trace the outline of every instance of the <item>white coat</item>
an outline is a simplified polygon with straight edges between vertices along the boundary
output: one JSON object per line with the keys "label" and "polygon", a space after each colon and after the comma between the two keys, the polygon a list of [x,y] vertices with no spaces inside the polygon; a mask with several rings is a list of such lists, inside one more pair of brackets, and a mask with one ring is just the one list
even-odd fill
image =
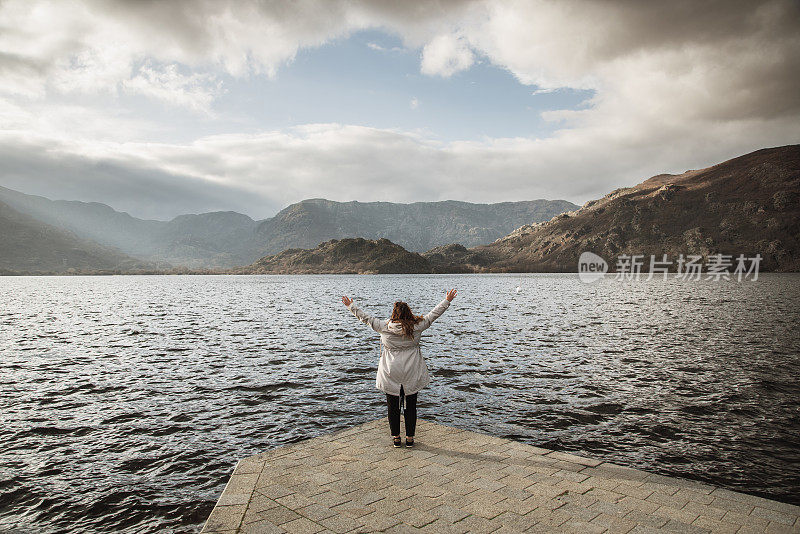
{"label": "white coat", "polygon": [[431,325],[450,305],[450,301],[444,299],[427,314],[423,318],[414,328],[413,337],[409,338],[404,335],[401,324],[387,320],[380,320],[371,316],[362,310],[353,302],[347,308],[361,321],[369,326],[381,335],[381,351],[376,380],[376,387],[386,393],[393,395],[400,395],[400,387],[403,386],[403,394],[408,395],[415,394],[426,386],[430,380],[426,364],[420,349],[420,343],[421,333]]}

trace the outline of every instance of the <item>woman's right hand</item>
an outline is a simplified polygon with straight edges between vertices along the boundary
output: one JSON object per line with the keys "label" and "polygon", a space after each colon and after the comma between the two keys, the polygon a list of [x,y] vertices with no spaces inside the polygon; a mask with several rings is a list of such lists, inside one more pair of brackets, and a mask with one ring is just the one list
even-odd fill
{"label": "woman's right hand", "polygon": [[451,302],[455,298],[457,294],[457,290],[456,289],[452,289],[446,292],[446,299]]}
{"label": "woman's right hand", "polygon": [[342,301],[344,305],[349,307],[349,306],[353,301],[346,296],[342,296]]}

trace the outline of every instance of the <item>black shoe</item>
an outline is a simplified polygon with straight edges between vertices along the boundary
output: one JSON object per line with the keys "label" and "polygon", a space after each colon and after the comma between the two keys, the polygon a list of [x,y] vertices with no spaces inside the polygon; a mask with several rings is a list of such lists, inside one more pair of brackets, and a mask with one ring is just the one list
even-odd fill
{"label": "black shoe", "polygon": [[405,446],[408,448],[412,448],[414,445],[414,438],[412,437],[406,437],[406,439]]}
{"label": "black shoe", "polygon": [[402,442],[400,437],[397,437],[393,438],[393,446],[396,448],[398,448],[402,446]]}

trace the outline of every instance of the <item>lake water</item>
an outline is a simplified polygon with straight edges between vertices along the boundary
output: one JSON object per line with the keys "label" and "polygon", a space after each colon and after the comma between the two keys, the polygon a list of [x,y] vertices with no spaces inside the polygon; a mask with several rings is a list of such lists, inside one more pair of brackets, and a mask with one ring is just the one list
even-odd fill
{"label": "lake water", "polygon": [[460,295],[422,339],[433,384],[419,395],[420,417],[546,447],[578,453],[658,473],[695,479],[788,502],[800,503],[800,275],[773,275],[746,282],[676,281],[622,282],[609,278],[585,285],[574,275],[191,276],[2,277],[0,285],[0,530],[50,532],[62,531],[196,532],[205,520],[238,458],[384,416],[384,395],[373,387],[379,348],[377,336],[348,312],[338,298],[347,293],[370,313],[386,318],[395,299],[407,300],[417,314],[426,312],[442,299],[446,288],[457,287]]}

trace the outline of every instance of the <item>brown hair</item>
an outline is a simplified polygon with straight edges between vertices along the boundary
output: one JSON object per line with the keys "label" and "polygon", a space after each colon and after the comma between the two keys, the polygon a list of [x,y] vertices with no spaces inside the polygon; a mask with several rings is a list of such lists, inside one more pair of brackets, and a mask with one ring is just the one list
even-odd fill
{"label": "brown hair", "polygon": [[414,327],[416,324],[423,320],[423,316],[415,316],[411,310],[407,303],[400,301],[395,302],[390,321],[400,323],[403,329],[404,335],[408,337],[413,337]]}

